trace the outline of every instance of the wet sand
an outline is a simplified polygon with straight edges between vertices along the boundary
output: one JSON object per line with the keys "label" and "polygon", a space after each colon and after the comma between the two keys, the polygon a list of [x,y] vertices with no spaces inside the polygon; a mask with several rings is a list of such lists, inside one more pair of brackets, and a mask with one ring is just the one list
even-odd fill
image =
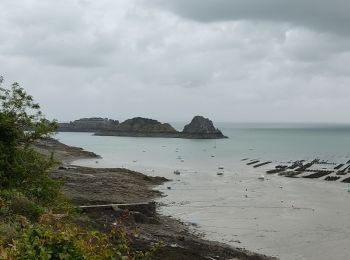
{"label": "wet sand", "polygon": [[[245,165],[244,171],[225,172],[224,176],[220,178],[214,177],[201,180],[201,186],[188,188],[188,179],[191,174],[186,174],[170,185],[172,189],[167,192],[168,197],[163,199],[166,206],[161,210],[165,214],[173,214],[185,221],[197,223],[198,229],[206,233],[207,238],[224,242],[236,246],[240,246],[259,253],[275,256],[281,259],[293,260],[298,259],[347,259],[350,254],[350,195],[347,191],[347,184],[336,182],[327,182],[323,180],[307,179],[302,178],[296,179],[273,175],[267,175],[265,181],[261,181],[257,178],[266,172],[269,166],[254,169]],[[225,203],[221,202],[220,198],[225,198]],[[203,190],[206,190],[206,194],[203,198]],[[211,197],[216,199],[211,201]]]}
{"label": "wet sand", "polygon": [[[89,218],[88,224],[102,231],[107,230],[117,218],[124,217],[124,227],[132,230],[139,229],[139,236],[134,238],[133,246],[138,249],[143,249],[155,243],[161,243],[161,247],[153,259],[204,259],[237,259],[266,260],[273,258],[251,252],[216,242],[205,240],[191,232],[187,225],[175,219],[161,215],[156,212],[151,208],[145,210],[140,208],[136,211],[112,210],[99,210],[90,211],[85,213]],[[50,151],[54,151],[57,159],[64,159],[64,165],[52,170],[50,175],[56,179],[61,179],[64,183],[64,190],[67,196],[71,198],[77,205],[90,205],[108,203],[148,202],[160,197],[161,193],[153,189],[167,179],[159,177],[150,177],[143,174],[125,169],[103,169],[74,166],[69,164],[74,158],[97,158],[96,154],[83,151],[78,148],[73,148],[71,151],[69,146],[62,145],[54,141],[46,140],[45,142],[37,145],[44,154],[49,154],[45,149],[45,145],[48,145]]]}
{"label": "wet sand", "polygon": [[[136,223],[143,228],[145,237],[166,240],[168,245],[162,255],[173,253],[173,259],[179,259],[179,251],[183,250],[181,254],[187,257],[181,259],[198,259],[194,255],[201,251],[206,252],[214,251],[223,253],[224,245],[219,244],[216,250],[208,248],[216,244],[201,239],[192,235],[192,231],[205,233],[204,239],[223,242],[237,248],[246,248],[254,252],[289,260],[300,259],[347,259],[350,254],[350,233],[349,229],[350,209],[350,195],[347,191],[348,184],[337,182],[329,182],[322,179],[288,178],[282,176],[265,174],[272,165],[265,165],[255,168],[251,165],[247,166],[246,161],[242,161],[242,166],[234,169],[225,169],[225,175],[220,177],[213,173],[207,174],[200,172],[181,172],[181,176],[176,176],[169,170],[157,169],[155,174],[166,173],[161,175],[174,180],[159,186],[153,186],[160,184],[150,182],[147,189],[154,187],[168,196],[159,198],[159,192],[149,193],[149,199],[155,199],[163,205],[160,209],[161,216],[157,218],[158,224],[152,223]],[[192,252],[180,249],[182,245],[191,245]],[[187,223],[193,223],[193,225],[184,225],[172,218],[178,218]],[[95,190],[104,190],[103,180],[100,187]],[[265,181],[257,180],[264,173]],[[201,178],[200,187],[194,180]],[[125,202],[130,197],[125,193]],[[227,255],[219,259],[229,259]],[[171,218],[164,217],[164,215],[172,216]],[[174,244],[181,246],[173,248]],[[97,175],[99,170],[94,169]]]}

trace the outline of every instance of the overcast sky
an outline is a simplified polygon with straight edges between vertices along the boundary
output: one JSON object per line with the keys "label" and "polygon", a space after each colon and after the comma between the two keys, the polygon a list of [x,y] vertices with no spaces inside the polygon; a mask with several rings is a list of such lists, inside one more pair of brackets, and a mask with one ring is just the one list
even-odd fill
{"label": "overcast sky", "polygon": [[17,80],[41,104],[43,112],[49,117],[64,121],[91,116],[109,117],[121,120],[136,116],[144,116],[166,121],[187,121],[198,114],[210,117],[213,121],[262,122],[337,122],[350,123],[350,0],[323,1],[319,0],[115,0],[0,0],[0,75],[4,75],[6,86]]}

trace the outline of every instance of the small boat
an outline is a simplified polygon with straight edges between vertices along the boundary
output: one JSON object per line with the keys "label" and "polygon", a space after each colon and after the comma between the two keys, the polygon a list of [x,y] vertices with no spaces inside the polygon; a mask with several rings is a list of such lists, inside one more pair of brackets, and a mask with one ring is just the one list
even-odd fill
{"label": "small boat", "polygon": [[180,175],[180,171],[179,170],[175,170],[174,173],[176,175]]}
{"label": "small boat", "polygon": [[213,158],[216,156],[212,155],[210,156]]}
{"label": "small boat", "polygon": [[264,181],[265,180],[265,176],[264,175],[260,175],[262,176],[258,177],[258,179]]}
{"label": "small boat", "polygon": [[224,171],[222,170],[220,171],[218,171],[217,174],[218,176],[222,176],[224,173]]}
{"label": "small boat", "polygon": [[350,184],[348,187],[348,191],[350,194]]}
{"label": "small boat", "polygon": [[224,170],[224,167],[218,167],[219,170]]}
{"label": "small boat", "polygon": [[184,159],[181,159],[181,162],[184,162]]}

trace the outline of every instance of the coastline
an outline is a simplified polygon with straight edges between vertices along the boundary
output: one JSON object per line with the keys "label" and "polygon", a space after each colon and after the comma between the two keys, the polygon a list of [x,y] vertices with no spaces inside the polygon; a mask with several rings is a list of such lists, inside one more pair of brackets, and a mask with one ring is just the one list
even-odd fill
{"label": "coastline", "polygon": [[197,133],[199,134],[193,134],[178,132],[174,133],[160,132],[148,132],[150,133],[142,132],[133,132],[111,131],[105,131],[103,132],[98,132],[94,133],[94,135],[99,136],[108,136],[129,137],[141,137],[162,138],[172,138],[193,139],[224,139],[228,138],[228,137],[221,134],[209,133],[211,134],[203,134]]}
{"label": "coastline", "polygon": [[[62,144],[56,140],[50,139],[38,145],[39,151],[46,155],[51,152],[55,152],[55,158],[61,160],[66,166],[51,170],[51,176],[56,179],[61,179],[64,183],[64,192],[77,205],[93,205],[105,203],[120,203],[151,202],[163,194],[153,189],[167,180],[161,177],[150,177],[140,173],[120,168],[105,169],[82,167],[71,165],[75,160],[86,158],[99,158],[96,154]],[[98,229],[103,230],[109,227],[118,217],[128,215],[123,223],[127,229],[139,229],[139,235],[133,242],[136,248],[143,248],[159,242],[161,246],[154,259],[247,259],[266,260],[275,258],[250,252],[244,249],[232,247],[221,243],[205,240],[189,231],[189,227],[185,224],[170,217],[162,216],[154,210],[149,208],[143,209],[139,208],[135,211],[96,210],[85,213],[91,225]]]}

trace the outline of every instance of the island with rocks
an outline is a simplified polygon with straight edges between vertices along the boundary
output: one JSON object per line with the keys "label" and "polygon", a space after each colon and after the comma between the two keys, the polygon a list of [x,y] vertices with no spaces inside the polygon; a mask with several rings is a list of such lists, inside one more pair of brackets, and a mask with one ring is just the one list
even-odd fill
{"label": "island with rocks", "polygon": [[178,131],[168,123],[162,123],[157,120],[139,117],[128,119],[121,123],[116,120],[97,118],[81,119],[68,123],[60,123],[59,125],[58,132],[94,132],[94,135],[101,136],[118,136],[141,137],[152,137],[175,138],[200,139],[217,139],[228,138],[217,128],[216,128],[211,120],[202,116],[195,116],[190,123],[186,125],[182,131]]}
{"label": "island with rocks", "polygon": [[129,119],[119,124],[116,128],[106,131],[102,130],[95,133],[95,135],[104,136],[121,136],[142,137],[171,137],[176,136],[178,132],[170,124],[166,123],[162,123],[157,120],[139,117],[134,117],[136,118]]}
{"label": "island with rocks", "polygon": [[189,124],[185,125],[184,129],[183,130],[179,135],[183,138],[204,139],[217,139],[226,138],[218,128],[215,128],[213,123],[210,119],[202,117],[203,116],[195,116]]}
{"label": "island with rocks", "polygon": [[58,126],[58,131],[61,132],[89,132],[106,131],[115,129],[119,124],[119,121],[106,118],[94,117],[90,117],[92,118],[84,118],[66,123],[59,123]]}

